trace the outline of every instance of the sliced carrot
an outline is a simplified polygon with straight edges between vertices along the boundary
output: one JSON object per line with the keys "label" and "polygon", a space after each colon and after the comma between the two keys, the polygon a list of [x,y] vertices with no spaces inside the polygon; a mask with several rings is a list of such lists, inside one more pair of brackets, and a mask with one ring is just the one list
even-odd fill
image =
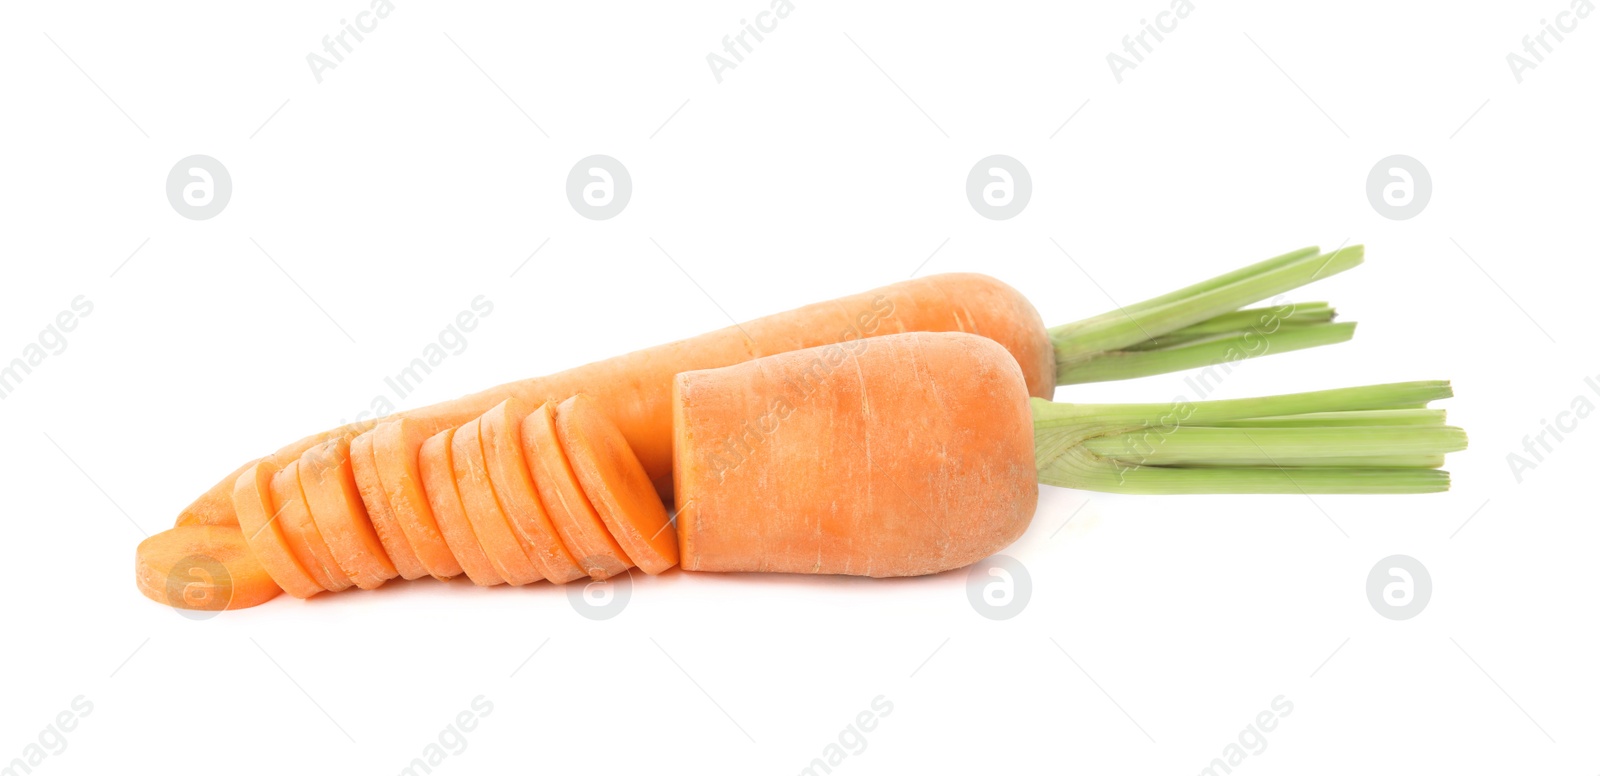
{"label": "sliced carrot", "polygon": [[456,483],[463,507],[483,550],[501,577],[511,585],[521,585],[539,581],[543,577],[532,561],[522,539],[512,528],[497,500],[487,473],[481,441],[479,420],[474,419],[456,430],[451,442],[451,459]]}
{"label": "sliced carrot", "polygon": [[555,422],[554,405],[545,403],[521,421],[520,441],[538,493],[565,545],[592,579],[603,580],[635,565],[612,536],[585,495],[560,444]]}
{"label": "sliced carrot", "polygon": [[288,544],[304,568],[317,583],[326,590],[337,592],[349,588],[353,583],[339,567],[313,519],[305,499],[299,474],[300,461],[296,460],[274,475],[271,484],[273,503]]}
{"label": "sliced carrot", "polygon": [[212,611],[253,607],[275,597],[282,591],[253,553],[244,535],[238,527],[197,525],[170,529],[148,537],[136,549],[136,579],[140,591],[152,600],[179,608]]}
{"label": "sliced carrot", "polygon": [[504,512],[526,547],[531,547],[530,557],[543,576],[554,583],[565,583],[586,575],[557,533],[536,489],[525,458],[519,430],[526,412],[518,399],[512,398],[497,405],[481,416],[479,429],[489,480]]}
{"label": "sliced carrot", "polygon": [[419,447],[417,460],[419,480],[425,492],[431,513],[437,520],[437,526],[459,566],[474,583],[481,586],[501,585],[505,581],[495,569],[480,545],[475,532],[465,512],[454,477],[451,452],[454,429],[446,429],[429,438]]}
{"label": "sliced carrot", "polygon": [[377,468],[374,450],[374,432],[369,431],[355,437],[350,443],[350,462],[360,495],[372,524],[387,556],[393,564],[399,576],[408,580],[419,578],[428,574],[403,531],[388,496],[384,491]]}
{"label": "sliced carrot", "polygon": [[578,394],[560,403],[556,411],[556,425],[559,440],[586,496],[612,535],[640,569],[650,574],[658,574],[678,563],[677,537],[663,504],[647,473],[618,428],[587,394]]}
{"label": "sliced carrot", "polygon": [[310,449],[299,459],[302,489],[315,524],[328,545],[339,568],[361,589],[374,589],[398,575],[369,519],[353,475],[348,442],[339,438]]}
{"label": "sliced carrot", "polygon": [[[445,535],[430,503],[419,467],[420,450],[429,436],[422,424],[402,418],[381,424],[373,430],[373,450],[378,476],[398,524],[423,567],[436,578],[448,579],[461,574],[463,570]],[[446,476],[454,489],[453,478],[446,468]]]}
{"label": "sliced carrot", "polygon": [[256,559],[283,590],[298,598],[308,598],[324,590],[306,570],[287,543],[284,528],[272,499],[271,486],[275,471],[267,462],[259,462],[250,466],[237,478],[233,494],[234,507],[239,520],[238,527]]}

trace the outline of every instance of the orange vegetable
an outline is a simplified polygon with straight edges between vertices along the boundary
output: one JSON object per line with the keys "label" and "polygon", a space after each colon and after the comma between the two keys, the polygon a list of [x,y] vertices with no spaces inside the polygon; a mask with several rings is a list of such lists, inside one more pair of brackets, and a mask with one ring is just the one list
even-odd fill
{"label": "orange vegetable", "polygon": [[136,549],[136,581],[140,591],[154,601],[183,609],[212,611],[253,607],[273,598],[282,591],[255,556],[239,528],[226,526],[187,526],[174,528],[145,538]]}
{"label": "orange vegetable", "polygon": [[387,494],[383,489],[374,451],[375,429],[355,437],[350,443],[350,462],[360,495],[385,553],[401,577],[409,580],[429,575],[404,533]]}
{"label": "orange vegetable", "polygon": [[486,586],[501,584],[505,581],[488,558],[467,515],[457,486],[453,469],[452,453],[454,429],[446,429],[426,439],[418,451],[419,472],[431,510],[450,550],[468,577],[477,585]]}
{"label": "orange vegetable", "polygon": [[353,583],[339,567],[312,516],[305,499],[299,471],[301,462],[297,459],[273,476],[271,484],[273,503],[289,547],[308,573],[323,589],[336,592],[349,588]]}
{"label": "orange vegetable", "polygon": [[535,488],[522,448],[519,428],[527,412],[517,399],[511,398],[493,407],[478,420],[487,474],[499,503],[535,566],[544,578],[558,584],[574,580],[585,575],[557,534]]}
{"label": "orange vegetable", "polygon": [[[428,436],[417,423],[402,418],[381,424],[373,430],[373,451],[380,481],[399,525],[409,545],[424,568],[436,578],[447,579],[462,573],[462,567],[452,552],[424,489],[424,480],[419,467],[420,451]],[[454,490],[453,479],[446,464],[443,476],[453,481],[449,489]]]}
{"label": "orange vegetable", "polygon": [[457,488],[462,504],[480,545],[501,578],[511,585],[529,584],[543,578],[529,556],[529,548],[524,545],[524,541],[512,528],[497,500],[487,473],[481,442],[479,421],[474,419],[456,430],[451,443],[451,459]]}
{"label": "orange vegetable", "polygon": [[335,439],[306,451],[300,460],[300,480],[308,507],[320,533],[328,545],[337,565],[361,589],[374,589],[398,575],[369,520],[352,471],[348,443],[341,439]]}
{"label": "orange vegetable", "polygon": [[1032,421],[1024,375],[1004,348],[989,339],[960,333],[912,333],[863,341],[844,353],[827,348],[798,351],[724,368],[683,373],[676,379],[674,475],[681,565],[687,570],[848,574],[881,577],[929,574],[970,564],[1002,548],[1020,536],[1032,518],[1038,498]]}
{"label": "orange vegetable", "polygon": [[633,567],[633,563],[609,532],[584,493],[559,441],[552,404],[546,403],[522,420],[520,430],[522,447],[540,497],[565,545],[592,579],[602,580]]}
{"label": "orange vegetable", "polygon": [[[310,575],[291,549],[286,539],[286,532],[272,498],[271,484],[276,471],[264,462],[251,465],[236,483],[233,499],[239,519],[239,529],[256,559],[283,590],[298,598],[308,598],[324,590]],[[177,528],[190,528],[198,526],[180,526]],[[233,526],[217,526],[225,529]]]}
{"label": "orange vegetable", "polygon": [[669,517],[648,475],[621,432],[609,419],[596,400],[585,394],[579,394],[561,402],[556,411],[556,427],[559,440],[585,495],[611,535],[639,568],[649,574],[657,574],[679,563],[677,538],[669,522]]}

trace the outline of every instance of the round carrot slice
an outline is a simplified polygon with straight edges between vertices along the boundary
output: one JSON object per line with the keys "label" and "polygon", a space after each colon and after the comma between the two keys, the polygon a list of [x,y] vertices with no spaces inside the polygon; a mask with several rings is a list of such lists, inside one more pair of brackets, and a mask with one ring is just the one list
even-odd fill
{"label": "round carrot slice", "polygon": [[432,514],[437,520],[437,526],[459,566],[476,585],[485,586],[503,584],[504,580],[495,569],[484,552],[466,515],[453,474],[451,451],[454,429],[446,429],[424,441],[418,452],[418,473]]}
{"label": "round carrot slice", "polygon": [[526,412],[519,401],[513,397],[502,402],[481,416],[479,429],[489,481],[512,526],[527,547],[531,547],[530,557],[543,576],[554,583],[565,583],[585,576],[586,572],[578,565],[557,533],[536,489],[525,458],[519,432],[520,425]]}
{"label": "round carrot slice", "polygon": [[[312,578],[291,549],[286,540],[283,525],[273,504],[271,485],[275,472],[266,462],[257,462],[245,470],[236,480],[232,499],[242,535],[257,560],[277,584],[292,596],[304,599],[323,591],[323,587]],[[201,526],[180,526],[186,528]]]}
{"label": "round carrot slice", "polygon": [[253,607],[273,598],[282,591],[262,564],[258,562],[241,530],[235,526],[192,525],[170,529],[148,537],[136,549],[136,580],[142,593],[156,602],[183,609],[215,611]]}
{"label": "round carrot slice", "polygon": [[367,431],[350,441],[350,463],[361,498],[386,555],[393,564],[399,576],[408,580],[417,579],[428,574],[404,533],[388,497],[383,488],[377,468],[374,450],[374,431]]}
{"label": "round carrot slice", "polygon": [[273,475],[271,486],[273,502],[289,546],[311,577],[326,590],[338,592],[349,588],[353,583],[338,566],[311,515],[305,499],[299,474],[299,463],[298,459]]}
{"label": "round carrot slice", "polygon": [[[423,567],[436,578],[447,579],[461,574],[463,569],[441,529],[430,502],[419,467],[420,450],[428,436],[421,425],[403,418],[379,424],[373,431],[373,452],[378,476],[398,524]],[[446,471],[453,490],[453,475],[449,475],[447,466]]]}
{"label": "round carrot slice", "polygon": [[677,537],[664,506],[648,475],[620,431],[588,395],[578,394],[560,403],[556,411],[556,427],[560,443],[584,493],[614,538],[638,567],[649,574],[657,574],[678,564]]}
{"label": "round carrot slice", "polygon": [[523,540],[512,528],[497,500],[487,473],[480,435],[480,422],[476,418],[456,430],[451,443],[451,461],[462,505],[484,551],[502,578],[512,585],[530,584],[543,578],[529,557],[529,549],[524,547]]}
{"label": "round carrot slice", "polygon": [[307,450],[300,459],[301,485],[312,517],[340,569],[361,589],[374,589],[398,575],[370,522],[353,475],[348,441],[340,437]]}
{"label": "round carrot slice", "polygon": [[583,491],[559,442],[552,405],[547,402],[523,419],[520,428],[520,441],[537,490],[554,526],[568,549],[592,578],[600,581],[635,565],[608,531]]}

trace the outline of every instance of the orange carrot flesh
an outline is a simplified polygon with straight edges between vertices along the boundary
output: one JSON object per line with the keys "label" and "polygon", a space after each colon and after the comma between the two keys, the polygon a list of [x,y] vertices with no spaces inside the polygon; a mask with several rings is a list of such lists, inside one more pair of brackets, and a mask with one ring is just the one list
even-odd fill
{"label": "orange carrot flesh", "polygon": [[[437,578],[446,579],[459,575],[463,570],[444,533],[424,488],[424,479],[420,470],[421,449],[428,436],[418,424],[403,418],[381,424],[374,429],[373,450],[379,478],[398,523],[408,543],[427,572]],[[450,489],[454,490],[452,474]]]}
{"label": "orange carrot flesh", "polygon": [[419,449],[417,457],[420,481],[439,530],[460,567],[472,582],[481,586],[500,585],[506,581],[495,568],[482,548],[464,508],[453,473],[452,448],[454,429],[446,429],[425,440]]}
{"label": "orange carrot flesh", "polygon": [[558,585],[586,576],[558,535],[537,492],[524,455],[519,429],[526,411],[517,399],[513,398],[499,404],[479,418],[479,428],[488,478],[501,507],[543,577]]}
{"label": "orange carrot flesh", "polygon": [[154,601],[183,609],[213,611],[246,608],[258,605],[277,596],[282,590],[255,556],[240,528],[228,526],[187,526],[170,529],[146,538],[136,548],[136,582],[141,592]]}
{"label": "orange carrot flesh", "polygon": [[300,460],[296,460],[274,475],[271,484],[273,502],[289,546],[308,573],[323,589],[336,592],[348,589],[353,583],[339,567],[313,519],[305,499],[299,473]]}
{"label": "orange carrot flesh", "polygon": [[[464,424],[513,395],[529,406],[560,400],[587,391],[622,432],[662,494],[670,493],[672,448],[671,399],[673,377],[679,372],[720,367],[803,348],[844,343],[904,331],[968,331],[992,338],[1009,349],[1025,373],[1031,396],[1051,398],[1056,378],[1054,346],[1036,310],[1019,292],[996,279],[976,274],[948,274],[920,278],[787,311],[684,340],[630,353],[549,376],[509,383],[446,402],[390,415],[416,421],[427,436]],[[234,523],[230,499],[232,476],[193,502],[179,517],[179,523]],[[266,458],[273,466],[284,466],[314,445],[341,436],[348,439],[373,427],[377,421],[363,421],[302,438]]]}
{"label": "orange carrot flesh", "polygon": [[[271,483],[275,472],[267,463],[251,464],[237,479],[233,498],[241,532],[256,559],[283,590],[296,597],[304,599],[323,591],[322,587],[312,578],[290,548],[272,498]],[[178,526],[182,528],[199,526]]]}
{"label": "orange carrot flesh", "polygon": [[456,430],[451,442],[451,458],[457,487],[464,509],[482,548],[501,577],[510,585],[524,585],[544,579],[530,557],[530,549],[512,527],[497,500],[487,473],[478,419],[474,419]]}
{"label": "orange carrot flesh", "polygon": [[967,565],[994,553],[1019,537],[1032,518],[1038,499],[1032,418],[1024,376],[1006,350],[989,339],[960,333],[911,333],[866,340],[823,373],[813,370],[822,351],[798,351],[716,370],[686,372],[677,377],[675,465],[679,547],[686,570],[847,574],[879,577],[927,574]]}
{"label": "orange carrot flesh", "polygon": [[398,575],[370,521],[353,474],[348,443],[340,438],[310,449],[300,460],[301,485],[312,517],[340,569],[361,589],[374,589]]}
{"label": "orange carrot flesh", "polygon": [[388,494],[384,491],[377,467],[374,445],[376,430],[356,436],[350,443],[350,463],[360,495],[384,551],[400,577],[409,580],[427,576],[428,572],[411,546],[392,507]]}
{"label": "orange carrot flesh", "polygon": [[520,430],[521,444],[540,497],[565,545],[587,573],[596,580],[604,580],[635,565],[608,531],[583,491],[560,443],[552,404],[545,403],[522,420]]}
{"label": "orange carrot flesh", "polygon": [[607,417],[596,401],[585,394],[579,394],[562,402],[556,409],[556,425],[558,438],[585,495],[613,537],[640,569],[650,574],[658,574],[678,563],[677,538],[663,504],[648,475],[621,432]]}

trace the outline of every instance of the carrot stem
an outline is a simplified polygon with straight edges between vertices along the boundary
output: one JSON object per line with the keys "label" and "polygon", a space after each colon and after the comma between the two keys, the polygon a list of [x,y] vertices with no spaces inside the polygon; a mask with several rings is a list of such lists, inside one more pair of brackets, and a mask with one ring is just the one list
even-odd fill
{"label": "carrot stem", "polygon": [[1064,487],[1134,494],[1226,493],[1421,493],[1448,490],[1449,474],[1438,470],[1446,453],[1466,449],[1466,432],[1446,425],[1443,411],[1424,408],[1425,403],[1452,395],[1447,381],[1425,381],[1348,388],[1250,399],[1162,404],[1065,404],[1033,399],[1036,462],[1041,482]]}
{"label": "carrot stem", "polygon": [[1331,324],[1335,312],[1327,303],[1283,304],[1260,308],[1241,308],[1359,265],[1364,259],[1364,248],[1357,244],[1324,255],[1315,247],[1298,250],[1138,303],[1049,330],[1056,357],[1059,384],[1119,380],[1345,341],[1353,334],[1353,324]]}

